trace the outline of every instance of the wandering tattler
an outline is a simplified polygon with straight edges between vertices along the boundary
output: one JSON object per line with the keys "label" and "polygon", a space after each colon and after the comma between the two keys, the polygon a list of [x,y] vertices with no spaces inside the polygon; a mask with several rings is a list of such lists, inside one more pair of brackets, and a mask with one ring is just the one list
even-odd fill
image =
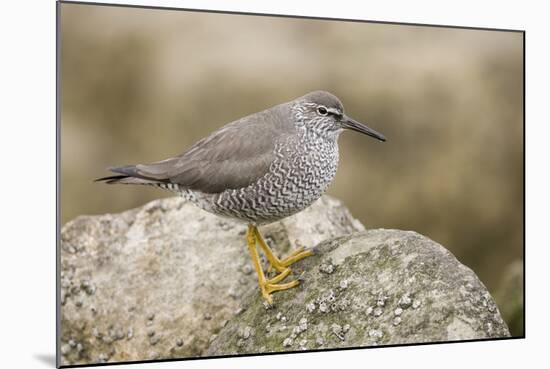
{"label": "wandering tattler", "polygon": [[[175,192],[205,210],[218,215],[234,218],[248,223],[247,243],[258,277],[260,290],[264,298],[271,304],[273,292],[288,289],[298,285],[298,280],[280,284],[291,272],[290,265],[314,253],[310,250],[298,249],[285,258],[279,259],[262,238],[257,226],[280,220],[306,208],[323,194],[335,176],[339,157],[337,140],[343,129],[351,129],[383,141],[383,135],[345,115],[341,101],[329,92],[315,91],[293,100],[245,117],[226,125],[199,141],[181,155],[154,163],[123,166],[108,168],[119,175],[97,179],[110,184],[132,184],[151,185]],[[279,273],[271,279],[267,279],[261,266],[257,246],[263,250],[270,266]]]}

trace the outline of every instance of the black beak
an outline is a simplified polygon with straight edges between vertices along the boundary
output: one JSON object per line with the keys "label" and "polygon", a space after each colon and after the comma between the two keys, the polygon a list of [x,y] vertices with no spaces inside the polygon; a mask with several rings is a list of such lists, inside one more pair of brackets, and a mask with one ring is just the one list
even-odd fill
{"label": "black beak", "polygon": [[341,121],[343,128],[350,129],[367,135],[375,138],[381,141],[386,141],[385,136],[372,129],[361,123],[360,123],[345,115],[341,118]]}

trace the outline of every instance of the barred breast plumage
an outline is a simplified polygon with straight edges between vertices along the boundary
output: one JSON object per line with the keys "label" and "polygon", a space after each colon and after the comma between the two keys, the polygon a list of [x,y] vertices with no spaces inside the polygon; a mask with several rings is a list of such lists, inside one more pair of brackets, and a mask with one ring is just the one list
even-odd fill
{"label": "barred breast plumage", "polygon": [[286,137],[275,145],[275,158],[271,163],[267,172],[255,182],[245,187],[237,189],[229,189],[217,194],[211,194],[185,189],[175,189],[185,197],[203,209],[219,215],[236,218],[257,225],[273,222],[296,213],[308,207],[324,193],[336,174],[338,163],[338,148],[335,140],[328,140],[319,136],[309,137],[311,133],[304,129],[298,136]]}

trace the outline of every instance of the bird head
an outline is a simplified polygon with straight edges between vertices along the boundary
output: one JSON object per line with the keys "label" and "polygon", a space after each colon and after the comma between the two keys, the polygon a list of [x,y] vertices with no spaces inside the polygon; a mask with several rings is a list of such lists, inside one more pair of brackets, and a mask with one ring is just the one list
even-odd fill
{"label": "bird head", "polygon": [[384,135],[349,117],[344,112],[343,104],[337,97],[325,91],[315,91],[303,96],[297,100],[296,108],[301,121],[308,129],[321,134],[336,138],[345,129],[350,129],[367,135],[382,141],[386,141]]}

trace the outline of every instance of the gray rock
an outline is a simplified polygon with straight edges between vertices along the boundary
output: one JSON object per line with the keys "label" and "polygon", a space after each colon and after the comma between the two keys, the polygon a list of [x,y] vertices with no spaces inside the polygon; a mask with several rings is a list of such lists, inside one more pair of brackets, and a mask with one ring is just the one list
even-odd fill
{"label": "gray rock", "polygon": [[[208,350],[207,355],[221,355],[266,352],[293,351],[301,349],[316,349],[461,340],[510,336],[507,328],[495,303],[484,286],[472,271],[457,261],[453,255],[440,245],[417,233],[395,230],[371,230],[324,241],[316,247],[316,255],[295,264],[294,272],[299,275],[303,274],[303,280],[299,287],[274,294],[275,307],[266,310],[257,291],[251,290],[243,302],[244,311],[231,320],[217,335]],[[262,327],[269,326],[272,328],[239,343],[237,333],[241,326]],[[289,318],[284,324],[289,327],[299,326],[306,318],[307,330],[278,329],[282,324],[280,316]],[[333,265],[333,271],[328,274],[322,265]],[[347,280],[346,288],[341,288],[341,280]]]}
{"label": "gray rock", "polygon": [[206,213],[180,198],[157,200],[142,207],[118,214],[80,217],[66,224],[61,233],[61,323],[62,365],[276,351],[299,350],[497,337],[509,336],[508,330],[492,298],[472,271],[461,264],[440,245],[416,233],[393,230],[367,230],[336,200],[326,196],[307,210],[283,221],[261,228],[266,239],[281,256],[293,247],[315,245],[316,255],[295,264],[293,277],[303,280],[298,288],[274,294],[275,306],[267,308],[259,293],[244,239],[246,225]]}
{"label": "gray rock", "polygon": [[[245,241],[246,225],[209,214],[180,198],[169,198],[151,202],[140,208],[117,214],[78,217],[64,226],[61,233],[61,323],[62,365],[74,364],[198,356],[205,354],[209,341],[227,321],[243,311],[241,303],[245,294],[251,292],[257,294],[257,277],[249,267],[251,263]],[[311,247],[327,239],[365,229],[339,201],[326,196],[301,213],[261,229],[267,240],[281,256],[300,245]],[[251,325],[244,333],[247,338],[243,342],[255,341],[263,329]],[[261,305],[265,314],[271,312]],[[80,349],[73,349],[71,343]]]}

